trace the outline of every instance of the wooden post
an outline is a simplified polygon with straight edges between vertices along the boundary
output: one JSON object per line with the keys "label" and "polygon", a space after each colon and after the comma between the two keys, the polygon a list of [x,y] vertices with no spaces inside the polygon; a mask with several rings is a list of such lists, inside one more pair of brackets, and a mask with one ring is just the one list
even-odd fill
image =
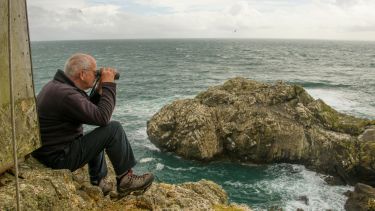
{"label": "wooden post", "polygon": [[[39,147],[40,143],[39,127],[36,109],[34,88],[32,71],[30,47],[26,0],[11,0],[11,7],[8,9],[8,0],[0,0],[0,93],[0,174],[13,165],[12,136],[11,103],[10,88],[10,70],[12,71],[14,87],[13,93],[14,97],[15,128],[17,144],[16,148],[17,152],[17,157],[22,159],[23,157]],[[10,26],[7,22],[10,13]],[[9,58],[11,58],[12,63],[10,68]]]}

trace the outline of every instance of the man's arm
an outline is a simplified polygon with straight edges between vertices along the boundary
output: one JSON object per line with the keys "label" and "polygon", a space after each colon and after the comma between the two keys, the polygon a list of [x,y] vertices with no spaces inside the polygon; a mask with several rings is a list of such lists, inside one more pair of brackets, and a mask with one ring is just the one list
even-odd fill
{"label": "man's arm", "polygon": [[96,88],[94,87],[96,90],[94,91],[94,95],[90,97],[90,101],[97,105],[99,101],[102,94],[102,87],[104,82],[114,82],[114,77],[116,73],[116,70],[111,68],[101,68],[102,76],[101,78],[100,76],[100,81],[97,82],[99,82],[97,87]]}
{"label": "man's arm", "polygon": [[93,95],[94,96],[91,96],[89,100],[94,104],[97,105],[99,102],[101,95],[98,91],[95,91]]}
{"label": "man's arm", "polygon": [[78,92],[71,94],[65,97],[63,101],[63,109],[62,114],[67,116],[67,118],[76,120],[79,123],[88,124],[93,125],[104,126],[108,124],[110,120],[115,106],[116,98],[116,84],[109,82],[103,82],[102,87],[102,94],[99,99],[96,105],[92,102],[85,96]]}

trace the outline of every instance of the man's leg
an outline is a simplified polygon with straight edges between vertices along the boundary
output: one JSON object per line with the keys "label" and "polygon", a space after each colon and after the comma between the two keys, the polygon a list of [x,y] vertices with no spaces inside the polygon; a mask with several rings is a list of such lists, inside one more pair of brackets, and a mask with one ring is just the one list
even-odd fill
{"label": "man's leg", "polygon": [[94,162],[90,166],[90,176],[94,178],[99,178],[106,174],[102,169],[107,169],[103,167],[105,162],[104,157],[100,158],[100,154],[103,153],[103,149],[105,149],[117,175],[117,189],[121,197],[135,191],[145,191],[150,187],[154,179],[153,173],[146,173],[140,176],[133,174],[131,168],[136,164],[131,146],[120,123],[112,120],[107,126],[97,128],[72,143],[66,148],[65,153],[57,162],[56,168],[67,168],[73,171],[81,167],[89,162]]}
{"label": "man's leg", "polygon": [[99,180],[106,175],[107,172],[106,167],[103,150],[105,149],[117,175],[122,175],[133,167],[136,163],[131,146],[120,123],[112,120],[107,126],[99,127],[72,142],[65,150],[65,155],[58,160],[56,164],[56,168],[66,168],[73,171],[89,163],[90,169],[90,177]]}
{"label": "man's leg", "polygon": [[101,151],[98,156],[95,157],[88,162],[88,166],[90,178],[91,183],[95,185],[99,185],[99,183],[103,177],[104,178],[107,174],[107,167],[104,151]]}

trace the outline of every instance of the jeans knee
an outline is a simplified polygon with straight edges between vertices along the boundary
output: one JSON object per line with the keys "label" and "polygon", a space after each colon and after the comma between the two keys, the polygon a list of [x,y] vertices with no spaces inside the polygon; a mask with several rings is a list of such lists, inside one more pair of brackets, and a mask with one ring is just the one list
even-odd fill
{"label": "jeans knee", "polygon": [[118,121],[110,121],[108,125],[109,126],[116,129],[121,128],[122,128],[122,126],[120,122]]}
{"label": "jeans knee", "polygon": [[113,134],[123,134],[124,132],[124,130],[120,122],[118,121],[111,121],[108,126],[110,127],[113,132]]}

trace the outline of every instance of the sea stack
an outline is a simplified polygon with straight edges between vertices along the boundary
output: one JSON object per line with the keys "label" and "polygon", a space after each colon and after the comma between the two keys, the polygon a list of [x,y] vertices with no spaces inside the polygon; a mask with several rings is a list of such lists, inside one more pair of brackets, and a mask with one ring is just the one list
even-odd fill
{"label": "sea stack", "polygon": [[171,151],[187,159],[204,160],[229,159],[247,163],[259,163],[263,164],[284,162],[304,164],[309,168],[319,172],[335,176],[345,183],[353,184],[358,181],[368,184],[373,184],[375,173],[372,167],[375,163],[375,127],[373,121],[359,118],[338,112],[319,99],[313,99],[301,86],[288,84],[280,81],[273,84],[263,83],[239,77],[226,81],[223,85],[212,87],[198,95],[193,99],[178,100],[165,106],[148,121],[147,132],[151,142],[163,150]]}

